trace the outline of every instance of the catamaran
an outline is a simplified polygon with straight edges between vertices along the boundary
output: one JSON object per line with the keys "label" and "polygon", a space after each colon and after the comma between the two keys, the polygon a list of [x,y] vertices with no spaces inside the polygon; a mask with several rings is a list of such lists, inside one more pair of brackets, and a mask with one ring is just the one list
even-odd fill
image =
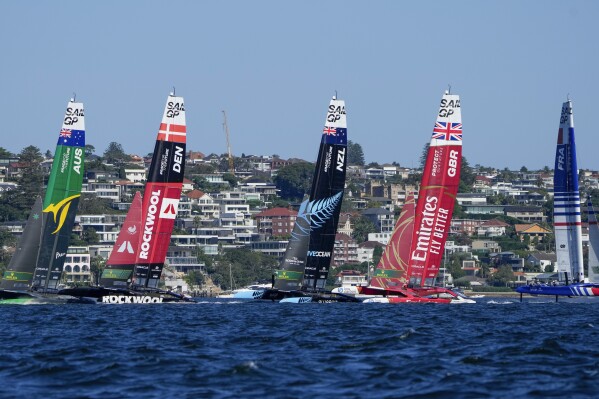
{"label": "catamaran", "polygon": [[462,130],[460,97],[446,92],[442,97],[439,110],[429,146],[419,192],[417,204],[411,192],[407,196],[406,201],[389,242],[381,258],[369,285],[365,287],[354,287],[355,296],[364,298],[364,302],[393,303],[429,302],[438,303],[459,303],[474,302],[446,288],[434,286],[443,254],[459,184],[462,152]]}
{"label": "catamaran", "polygon": [[44,201],[36,200],[16,250],[0,282],[0,300],[28,303],[38,301],[64,300],[56,295],[77,210],[82,187],[84,158],[85,137],[84,106],[73,98],[68,103],[59,136]]}
{"label": "catamaran", "polygon": [[264,290],[260,298],[288,302],[357,301],[353,297],[324,291],[330,267],[345,183],[347,160],[347,128],[345,102],[333,97],[329,105],[322,134],[312,185],[309,197],[302,202],[280,270],[276,270],[273,288]]}
{"label": "catamaran", "polygon": [[554,284],[528,284],[516,289],[521,295],[525,293],[536,295],[554,295],[557,302],[559,296],[599,296],[599,281],[593,269],[597,267],[597,250],[599,246],[595,213],[589,199],[589,239],[590,243],[589,262],[589,277],[592,281],[585,280],[583,264],[580,196],[578,182],[578,175],[572,103],[569,99],[562,106],[556,151],[554,177],[554,225],[557,261],[558,283]]}
{"label": "catamaran", "polygon": [[60,293],[83,298],[93,298],[102,303],[155,303],[184,301],[190,299],[183,295],[159,289],[158,285],[168,249],[181,194],[185,163],[186,129],[184,99],[172,93],[167,99],[156,141],[143,198],[135,196],[123,226],[116,241],[106,267],[101,276],[100,286],[65,289]]}

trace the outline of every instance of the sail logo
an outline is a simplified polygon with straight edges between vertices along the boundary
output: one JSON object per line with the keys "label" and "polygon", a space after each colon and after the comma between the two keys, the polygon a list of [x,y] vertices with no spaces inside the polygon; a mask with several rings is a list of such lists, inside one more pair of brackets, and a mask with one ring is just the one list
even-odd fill
{"label": "sail logo", "polygon": [[55,259],[58,259],[62,257],[66,256],[66,253],[56,252],[55,255]]}
{"label": "sail logo", "polygon": [[177,214],[178,210],[178,206],[179,200],[170,198],[164,198],[162,202],[159,217],[165,219],[176,219]]}
{"label": "sail logo", "polygon": [[565,105],[562,108],[560,119],[560,124],[563,124],[569,121],[569,116],[572,112],[571,108],[569,106]]}
{"label": "sail logo", "polygon": [[52,234],[56,234],[62,227],[66,219],[71,204],[74,199],[80,197],[80,194],[77,194],[66,198],[62,200],[56,204],[51,204],[42,211],[45,213],[52,213],[53,217],[54,223],[58,223],[57,229],[53,231]]}
{"label": "sail logo", "polygon": [[66,114],[63,122],[64,124],[65,125],[70,126],[75,124],[79,121],[79,117],[83,117],[84,116],[84,112],[83,108],[76,108],[68,107],[66,111]]}
{"label": "sail logo", "polygon": [[564,146],[560,146],[560,147],[557,152],[557,168],[562,171],[566,170],[565,169],[565,150]]}
{"label": "sail logo", "polygon": [[331,145],[329,148],[328,146],[328,151],[326,154],[323,169],[324,172],[328,172],[328,170],[331,164],[333,147]]}
{"label": "sail logo", "polygon": [[77,174],[81,174],[80,168],[81,168],[82,161],[83,149],[81,148],[76,148],[74,153],[73,164],[73,169]]}
{"label": "sail logo", "polygon": [[120,304],[137,303],[163,303],[163,298],[154,297],[148,296],[135,296],[113,295],[108,296],[102,296],[102,303]]}
{"label": "sail logo", "polygon": [[178,172],[176,173],[181,173],[181,168],[183,157],[183,148],[179,146],[175,146],[175,153],[173,159],[174,163],[173,164],[173,171]]}
{"label": "sail logo", "polygon": [[343,172],[345,163],[345,148],[341,148],[343,149],[339,149],[337,156],[337,164],[336,169],[341,172]]}
{"label": "sail logo", "polygon": [[167,103],[167,108],[166,117],[169,118],[173,118],[179,115],[180,113],[185,111],[184,107],[184,103],[174,102],[171,101]]}
{"label": "sail logo", "polygon": [[453,177],[455,177],[457,172],[458,155],[458,151],[454,150],[451,150],[449,154],[449,161],[448,176]]}
{"label": "sail logo", "polygon": [[141,250],[138,256],[143,259],[147,259],[150,248],[150,243],[152,240],[153,230],[155,222],[156,214],[158,210],[157,205],[160,201],[161,190],[153,191],[152,192],[149,202],[150,204],[147,210],[147,215],[142,238]]}
{"label": "sail logo", "polygon": [[345,107],[344,105],[338,105],[330,104],[326,118],[327,122],[333,123],[337,122],[341,120],[342,116],[346,114]]}
{"label": "sail logo", "polygon": [[133,254],[134,252],[133,248],[130,241],[124,241],[120,246],[117,251],[119,253],[124,253],[126,250],[129,254]]}
{"label": "sail logo", "polygon": [[424,262],[426,260],[431,240],[433,229],[435,212],[437,208],[438,198],[433,196],[427,196],[425,202],[424,211],[422,212],[423,216],[418,230],[416,233],[417,237],[416,248],[412,251],[411,259]]}
{"label": "sail logo", "polygon": [[137,233],[137,227],[134,225],[129,227],[128,228],[127,230],[130,235],[133,235]]}
{"label": "sail logo", "polygon": [[307,256],[314,257],[331,257],[331,252],[329,251],[308,251],[307,254]]}
{"label": "sail logo", "polygon": [[460,108],[460,100],[458,99],[453,100],[455,99],[448,100],[444,97],[441,101],[440,108],[438,116],[443,118],[448,117],[454,114],[454,108]]}

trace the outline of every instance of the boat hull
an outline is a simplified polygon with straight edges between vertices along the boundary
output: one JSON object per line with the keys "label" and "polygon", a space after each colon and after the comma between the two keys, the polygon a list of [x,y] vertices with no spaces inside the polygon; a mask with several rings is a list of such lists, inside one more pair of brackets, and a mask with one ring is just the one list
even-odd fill
{"label": "boat hull", "polygon": [[338,293],[326,292],[287,291],[275,289],[267,289],[263,291],[261,299],[275,301],[273,302],[292,303],[304,303],[315,302],[319,303],[340,302],[362,302],[362,300],[351,295],[347,295]]}
{"label": "boat hull", "polygon": [[573,297],[571,296],[599,296],[599,284],[595,283],[580,283],[582,284],[558,285],[548,285],[544,284],[538,285],[532,284],[519,287],[515,290],[521,294],[540,295],[563,296]]}
{"label": "boat hull", "polygon": [[101,287],[78,287],[59,291],[59,294],[67,295],[94,303],[125,304],[135,303],[136,304],[189,302],[193,302],[191,298],[185,296],[174,292],[155,289],[120,289]]}

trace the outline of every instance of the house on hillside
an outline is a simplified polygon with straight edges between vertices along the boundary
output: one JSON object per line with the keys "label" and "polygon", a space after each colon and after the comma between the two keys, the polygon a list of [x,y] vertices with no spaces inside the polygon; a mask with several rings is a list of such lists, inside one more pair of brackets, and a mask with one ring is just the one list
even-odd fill
{"label": "house on hillside", "polygon": [[557,262],[557,255],[553,252],[549,253],[543,252],[534,252],[529,255],[526,259],[526,261],[536,266],[540,267],[541,272],[551,272],[556,269],[554,267]]}
{"label": "house on hillside", "polygon": [[254,215],[257,225],[258,233],[264,234],[268,237],[275,236],[289,236],[293,229],[298,212],[287,208],[278,207],[274,208],[271,208]]}
{"label": "house on hillside", "polygon": [[529,237],[531,243],[536,237],[539,242],[543,241],[544,237],[552,233],[552,231],[543,227],[536,223],[530,224],[518,224],[514,225],[516,233],[522,242],[524,241],[525,237]]}
{"label": "house on hillside", "polygon": [[507,216],[516,218],[526,222],[534,223],[535,222],[544,222],[547,220],[545,215],[544,215],[541,207],[535,206],[505,206],[504,211],[505,215]]}
{"label": "house on hillside", "polygon": [[480,236],[491,237],[506,236],[506,230],[510,225],[498,219],[492,219],[483,222],[477,229],[477,235]]}

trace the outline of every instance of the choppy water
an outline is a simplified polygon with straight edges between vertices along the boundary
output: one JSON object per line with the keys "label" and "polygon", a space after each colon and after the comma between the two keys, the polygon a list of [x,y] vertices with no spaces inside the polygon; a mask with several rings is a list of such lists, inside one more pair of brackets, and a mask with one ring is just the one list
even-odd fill
{"label": "choppy water", "polygon": [[2,335],[0,354],[0,397],[91,398],[229,398],[236,397],[303,398],[503,398],[522,397],[585,398],[599,397],[599,300],[564,300],[556,304],[550,299],[534,299],[520,303],[515,299],[485,299],[474,305],[292,304],[206,300],[196,304],[124,305],[45,305],[0,307],[0,331]]}

